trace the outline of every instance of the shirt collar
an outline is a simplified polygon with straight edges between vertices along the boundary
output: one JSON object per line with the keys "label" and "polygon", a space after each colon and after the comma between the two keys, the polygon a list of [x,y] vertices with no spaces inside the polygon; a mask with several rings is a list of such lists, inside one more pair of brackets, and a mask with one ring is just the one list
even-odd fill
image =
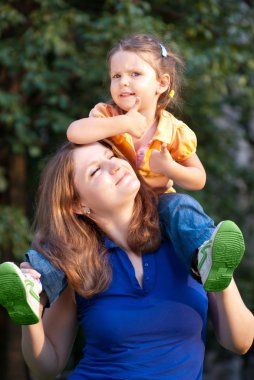
{"label": "shirt collar", "polygon": [[117,248],[119,247],[115,244],[117,243],[115,243],[106,236],[104,236],[103,240],[106,248],[109,249]]}

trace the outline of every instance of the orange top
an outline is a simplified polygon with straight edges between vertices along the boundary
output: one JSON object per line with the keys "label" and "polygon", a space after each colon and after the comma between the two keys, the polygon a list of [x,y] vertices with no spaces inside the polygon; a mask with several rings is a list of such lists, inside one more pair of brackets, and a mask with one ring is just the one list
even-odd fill
{"label": "orange top", "polygon": [[[131,162],[138,163],[138,169],[141,175],[143,176],[147,183],[154,187],[164,187],[168,183],[169,179],[161,174],[151,172],[149,164],[150,155],[153,149],[161,150],[161,144],[166,143],[169,151],[173,159],[178,162],[184,161],[196,152],[197,142],[195,133],[183,122],[175,118],[172,114],[167,111],[163,110],[160,117],[156,131],[152,139],[149,143],[141,158],[137,157],[137,153],[135,150],[133,140],[131,135],[127,133],[111,137],[109,138],[118,148]],[[123,114],[116,106],[104,103],[98,103],[90,112],[89,117],[111,117]],[[170,188],[166,192],[175,192],[174,188]]]}

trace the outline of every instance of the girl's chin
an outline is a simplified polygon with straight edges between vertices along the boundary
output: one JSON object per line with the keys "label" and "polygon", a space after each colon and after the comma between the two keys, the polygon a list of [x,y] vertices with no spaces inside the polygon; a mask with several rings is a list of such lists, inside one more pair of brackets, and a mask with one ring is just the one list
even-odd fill
{"label": "girl's chin", "polygon": [[126,100],[122,100],[115,104],[119,105],[117,106],[120,108],[124,111],[127,112],[135,105],[135,100],[133,97],[132,99]]}

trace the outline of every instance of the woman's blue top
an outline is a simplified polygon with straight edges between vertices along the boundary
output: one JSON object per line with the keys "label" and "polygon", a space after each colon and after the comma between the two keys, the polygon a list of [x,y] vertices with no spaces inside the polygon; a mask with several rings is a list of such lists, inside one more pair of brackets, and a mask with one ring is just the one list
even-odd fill
{"label": "woman's blue top", "polygon": [[117,379],[148,380],[152,379],[175,380],[195,380],[202,379],[202,375],[205,345],[205,337],[207,310],[207,295],[203,288],[188,272],[177,258],[172,245],[170,241],[164,241],[157,251],[143,255],[143,284],[141,288],[136,278],[133,266],[126,253],[116,246],[112,241],[106,240],[113,274],[112,281],[108,289],[104,292],[88,300],[77,295],[78,319],[84,331],[86,342],[83,357],[68,380],[106,380]]}

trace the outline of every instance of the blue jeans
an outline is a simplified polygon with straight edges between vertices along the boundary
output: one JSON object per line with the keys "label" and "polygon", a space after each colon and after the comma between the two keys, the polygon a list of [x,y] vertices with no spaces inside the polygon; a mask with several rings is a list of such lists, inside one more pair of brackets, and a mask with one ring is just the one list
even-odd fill
{"label": "blue jeans", "polygon": [[195,252],[205,241],[210,239],[215,229],[214,221],[206,214],[200,204],[195,199],[188,195],[176,193],[165,193],[160,198],[158,208],[160,219],[162,235],[171,240],[177,255],[188,270],[190,270],[192,266],[192,259]]}
{"label": "blue jeans", "polygon": [[46,293],[48,298],[48,306],[55,302],[67,285],[67,279],[64,272],[56,267],[43,255],[36,250],[30,249],[25,253],[26,259],[32,266],[36,270],[42,275],[40,279],[42,284],[43,289]]}
{"label": "blue jeans", "polygon": [[[158,208],[161,224],[162,236],[171,240],[177,255],[188,270],[190,270],[192,265],[192,258],[196,250],[207,240],[209,240],[214,231],[215,227],[213,220],[207,216],[199,203],[193,198],[185,194],[173,193],[165,193],[160,198]],[[26,252],[27,261],[32,265],[34,269],[41,273],[41,279],[42,285],[48,297],[49,305],[55,302],[67,285],[67,280],[65,274],[59,269],[55,267],[41,254],[34,250],[30,250]]]}

